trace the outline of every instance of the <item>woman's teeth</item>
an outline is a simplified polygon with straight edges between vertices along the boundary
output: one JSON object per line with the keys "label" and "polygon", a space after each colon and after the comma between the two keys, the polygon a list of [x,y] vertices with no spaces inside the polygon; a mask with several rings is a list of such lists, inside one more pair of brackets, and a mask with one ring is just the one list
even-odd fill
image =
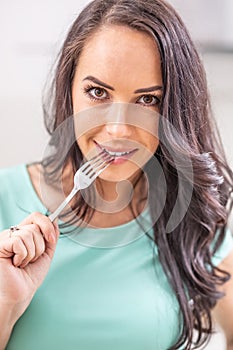
{"label": "woman's teeth", "polygon": [[103,149],[104,151],[110,155],[114,157],[120,157],[128,154],[132,152],[131,151],[121,152],[113,152],[108,150],[104,148]]}

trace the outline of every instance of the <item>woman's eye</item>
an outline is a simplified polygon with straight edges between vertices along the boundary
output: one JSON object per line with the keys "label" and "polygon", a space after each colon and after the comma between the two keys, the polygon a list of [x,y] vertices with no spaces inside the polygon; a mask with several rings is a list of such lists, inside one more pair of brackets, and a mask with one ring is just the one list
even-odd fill
{"label": "woman's eye", "polygon": [[90,95],[94,98],[101,99],[103,99],[107,97],[107,93],[104,89],[96,87],[95,89],[95,87],[93,88],[92,88],[88,91]]}
{"label": "woman's eye", "polygon": [[137,101],[138,103],[148,106],[155,106],[159,104],[160,103],[160,99],[156,96],[152,95],[144,95],[140,97]]}

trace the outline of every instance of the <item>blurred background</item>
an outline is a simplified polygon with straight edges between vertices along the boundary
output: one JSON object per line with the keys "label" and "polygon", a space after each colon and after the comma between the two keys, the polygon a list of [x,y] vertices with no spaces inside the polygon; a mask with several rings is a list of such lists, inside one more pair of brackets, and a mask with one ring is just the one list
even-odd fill
{"label": "blurred background", "polygon": [[[0,9],[0,39],[1,45],[0,68],[0,168],[41,159],[48,140],[48,136],[44,128],[41,104],[41,95],[46,78],[62,42],[72,22],[80,10],[90,1],[84,0],[43,0],[37,1],[23,0],[19,1],[13,0],[1,0]],[[216,118],[219,126],[228,159],[233,168],[233,137],[231,121],[233,117],[233,0],[227,0],[170,0],[169,2],[177,9],[187,26],[198,47],[206,69],[209,87]],[[225,350],[223,335],[219,334],[213,338],[212,343],[205,349],[214,350]]]}

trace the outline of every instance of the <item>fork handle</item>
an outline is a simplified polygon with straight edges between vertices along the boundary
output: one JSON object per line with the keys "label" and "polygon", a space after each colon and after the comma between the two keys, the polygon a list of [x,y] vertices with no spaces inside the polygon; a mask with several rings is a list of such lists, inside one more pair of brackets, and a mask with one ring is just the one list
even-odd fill
{"label": "fork handle", "polygon": [[50,219],[52,223],[57,217],[70,201],[79,190],[79,188],[75,187],[73,187],[72,191],[70,193],[60,205],[53,213],[49,215],[49,219]]}

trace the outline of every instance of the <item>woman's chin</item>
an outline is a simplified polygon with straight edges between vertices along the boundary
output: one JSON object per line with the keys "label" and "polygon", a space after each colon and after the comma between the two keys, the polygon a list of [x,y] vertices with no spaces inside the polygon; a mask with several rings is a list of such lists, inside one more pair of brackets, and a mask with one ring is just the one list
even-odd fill
{"label": "woman's chin", "polygon": [[105,181],[112,182],[118,182],[130,179],[136,177],[141,170],[139,167],[134,164],[130,163],[132,162],[126,162],[129,164],[127,164],[123,162],[119,159],[110,164],[107,169],[104,170],[99,176],[100,179]]}

